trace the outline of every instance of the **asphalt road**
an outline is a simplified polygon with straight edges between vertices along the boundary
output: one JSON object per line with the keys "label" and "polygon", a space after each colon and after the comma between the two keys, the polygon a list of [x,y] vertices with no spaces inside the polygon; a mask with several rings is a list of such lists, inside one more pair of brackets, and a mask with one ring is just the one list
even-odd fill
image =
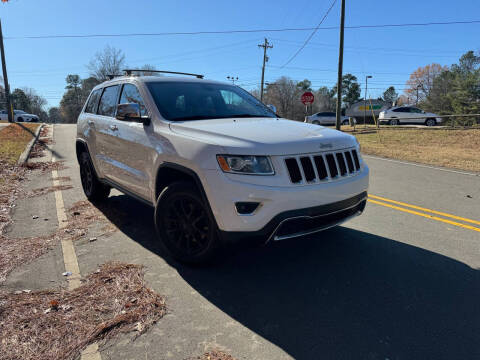
{"label": "asphalt road", "polygon": [[[153,229],[153,209],[114,191],[102,211],[120,229],[112,237],[99,237],[96,242],[79,241],[74,245],[82,275],[88,274],[106,261],[117,260],[146,265],[146,281],[156,291],[166,296],[169,313],[151,330],[134,341],[128,334],[101,348],[102,359],[181,359],[200,354],[209,347],[225,349],[238,359],[468,359],[480,358],[480,192],[480,176],[365,157],[371,169],[370,201],[363,215],[343,225],[308,238],[287,240],[264,247],[240,248],[222,256],[215,265],[204,268],[187,268],[168,260],[159,248]],[[67,166],[58,176],[69,176],[74,189],[62,192],[66,208],[83,199],[74,150],[75,125],[55,125],[53,151]],[[58,264],[59,248],[11,276],[18,281],[36,283],[41,264]],[[47,213],[54,213],[55,203],[51,195],[41,207]],[[25,215],[16,231],[27,228],[30,217]],[[26,210],[17,209],[16,217],[21,219]],[[90,236],[101,231],[92,228]]]}

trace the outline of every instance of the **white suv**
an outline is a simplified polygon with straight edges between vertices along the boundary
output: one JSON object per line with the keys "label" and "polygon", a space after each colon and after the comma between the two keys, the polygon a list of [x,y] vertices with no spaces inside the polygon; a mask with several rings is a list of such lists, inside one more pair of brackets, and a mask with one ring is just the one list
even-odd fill
{"label": "white suv", "polygon": [[135,76],[128,75],[105,82],[93,89],[78,119],[76,146],[83,190],[91,201],[106,200],[112,187],[155,207],[155,225],[160,242],[173,257],[183,262],[196,263],[211,259],[221,245],[248,237],[259,237],[267,241],[284,239],[313,233],[336,225],[361,213],[366,205],[369,169],[360,156],[358,143],[355,137],[335,130],[280,118],[267,107],[241,88],[230,84],[206,80],[199,74],[196,78],[178,77]]}

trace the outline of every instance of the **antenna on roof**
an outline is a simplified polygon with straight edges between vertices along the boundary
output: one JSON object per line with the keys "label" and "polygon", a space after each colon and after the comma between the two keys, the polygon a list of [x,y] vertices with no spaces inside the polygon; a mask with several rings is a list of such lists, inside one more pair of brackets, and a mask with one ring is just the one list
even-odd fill
{"label": "antenna on roof", "polygon": [[177,72],[170,71],[142,69],[125,69],[123,70],[127,76],[129,76],[133,75],[133,72],[139,72],[158,73],[175,74],[182,75],[193,76],[197,78],[202,79],[204,78],[204,75],[198,74],[189,73]]}

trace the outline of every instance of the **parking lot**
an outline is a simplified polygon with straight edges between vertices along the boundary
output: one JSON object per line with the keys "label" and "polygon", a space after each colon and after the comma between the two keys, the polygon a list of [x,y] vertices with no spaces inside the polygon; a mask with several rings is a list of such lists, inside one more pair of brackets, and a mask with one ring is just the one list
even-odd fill
{"label": "parking lot", "polygon": [[[117,229],[111,236],[102,236],[102,227],[93,225],[87,235],[99,239],[93,242],[82,238],[73,244],[81,276],[96,270],[99,264],[112,260],[146,265],[147,284],[166,297],[168,312],[150,331],[131,343],[131,335],[124,335],[105,346],[99,345],[103,359],[187,358],[210,348],[224,349],[239,359],[388,359],[435,359],[476,358],[480,356],[480,312],[478,304],[480,293],[480,260],[479,175],[365,156],[371,171],[370,199],[363,215],[343,225],[307,238],[287,240],[263,246],[247,246],[230,251],[209,267],[191,268],[169,261],[161,251],[154,234],[152,209],[115,191],[101,210]],[[13,215],[15,223],[9,234],[28,237],[31,230],[53,232],[58,225],[56,221],[59,208],[68,208],[84,198],[79,178],[74,146],[76,125],[52,125],[54,144],[50,145],[47,156],[65,162],[66,167],[58,172],[58,177],[70,177],[71,189],[61,191],[61,202],[55,193],[46,194],[33,204],[20,201]],[[65,284],[62,249],[60,245],[33,262],[14,271],[7,280],[6,287],[41,289],[56,283]],[[52,180],[49,174],[29,186],[38,187]],[[50,219],[40,225],[31,214]]]}

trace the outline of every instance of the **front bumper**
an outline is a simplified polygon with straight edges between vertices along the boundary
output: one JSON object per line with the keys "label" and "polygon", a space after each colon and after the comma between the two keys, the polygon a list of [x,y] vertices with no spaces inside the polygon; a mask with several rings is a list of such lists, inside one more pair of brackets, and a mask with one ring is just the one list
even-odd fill
{"label": "front bumper", "polygon": [[[324,215],[324,210],[333,208],[337,210],[336,204],[344,204],[344,202],[367,192],[369,179],[369,169],[364,163],[360,172],[355,175],[331,181],[308,185],[270,186],[246,183],[234,180],[219,171],[212,170],[204,172],[202,182],[210,205],[220,231],[227,232],[262,232],[278,220],[277,225],[287,218],[306,215],[311,216]],[[262,205],[251,215],[238,215],[235,206],[235,202],[258,202]],[[345,206],[340,206],[339,210],[345,210]]]}
{"label": "front bumper", "polygon": [[333,227],[361,214],[366,206],[367,196],[367,191],[351,198],[335,203],[309,208],[294,210],[281,213],[276,216],[263,228],[257,231],[249,232],[236,232],[220,231],[221,238],[226,242],[237,242],[243,239],[250,238],[248,239],[256,238],[265,240],[266,242],[282,240],[302,236],[309,235]]}

